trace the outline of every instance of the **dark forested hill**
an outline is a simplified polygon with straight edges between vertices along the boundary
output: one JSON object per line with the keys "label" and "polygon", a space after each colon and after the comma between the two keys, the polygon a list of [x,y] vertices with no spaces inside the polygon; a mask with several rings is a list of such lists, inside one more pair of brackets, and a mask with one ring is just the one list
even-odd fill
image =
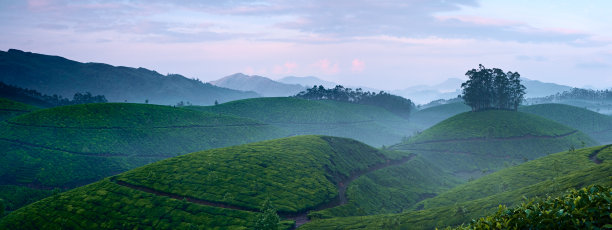
{"label": "dark forested hill", "polygon": [[142,68],[119,67],[98,63],[83,63],[66,59],[61,57],[38,54],[11,49],[6,52],[0,50],[0,81],[15,86],[36,90],[42,93],[51,95],[55,94],[65,97],[71,97],[78,92],[90,92],[94,95],[104,95],[110,102],[138,102],[142,103],[146,101],[156,104],[175,104],[180,101],[203,105],[213,104],[215,100],[222,102],[246,98],[257,97],[256,93],[239,91],[218,87],[179,75],[162,75],[154,71]]}

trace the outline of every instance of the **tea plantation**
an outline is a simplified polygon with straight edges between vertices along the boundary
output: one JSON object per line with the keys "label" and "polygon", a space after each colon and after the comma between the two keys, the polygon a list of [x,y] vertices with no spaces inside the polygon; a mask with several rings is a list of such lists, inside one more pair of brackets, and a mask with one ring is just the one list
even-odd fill
{"label": "tea plantation", "polygon": [[[325,207],[333,207],[339,198],[338,189],[347,179],[381,166],[404,159],[408,154],[383,152],[353,140],[326,136],[298,136],[192,153],[160,161],[78,188],[44,199],[13,212],[0,220],[0,229],[83,228],[112,229],[178,229],[192,228],[221,229],[248,229],[254,226],[260,205],[268,198],[281,215],[305,215],[305,211]],[[288,219],[283,226],[289,228],[294,222]]]}
{"label": "tea plantation", "polygon": [[[0,184],[25,186],[36,189],[71,188],[93,182],[102,178],[166,158],[200,150],[240,144],[285,136],[285,132],[277,128],[248,119],[156,105],[117,103],[105,103],[103,104],[87,104],[52,108],[39,110],[10,119],[0,123]],[[11,202],[9,197],[0,193],[0,197]]]}
{"label": "tea plantation", "polygon": [[31,112],[38,109],[37,107],[30,105],[18,102],[3,98],[0,98],[0,121],[2,121],[19,115]]}
{"label": "tea plantation", "polygon": [[[500,205],[511,207],[518,205],[530,198],[562,195],[569,189],[578,189],[592,185],[612,186],[612,146],[600,146],[591,148],[557,153],[532,161],[530,166],[515,166],[489,175],[447,191],[438,197],[423,201],[423,203],[429,203],[427,207],[419,207],[414,211],[410,211],[399,214],[388,214],[368,216],[324,219],[313,221],[304,225],[301,229],[422,229],[443,228],[449,226],[458,226],[462,224],[469,224],[470,220],[494,214]],[[580,165],[558,174],[554,171],[563,165],[579,164]],[[448,200],[453,199],[452,203],[444,204],[438,201],[438,206],[433,205],[433,201],[443,199]],[[544,175],[532,179],[528,177],[538,173]],[[469,195],[467,190],[476,193],[479,198]],[[503,178],[500,183],[493,180]],[[559,162],[559,164],[552,164],[548,162]],[[479,189],[485,190],[479,194]],[[510,182],[506,186],[503,182]],[[458,192],[465,188],[465,192]],[[516,184],[511,182],[517,180]]]}
{"label": "tea plantation", "polygon": [[225,114],[254,119],[267,124],[271,124],[289,131],[293,135],[307,135],[312,134],[337,136],[351,138],[373,146],[391,145],[398,142],[405,136],[409,135],[416,129],[411,126],[408,121],[380,107],[324,100],[307,100],[295,98],[254,98],[229,102],[213,106],[192,106],[187,108],[195,110]]}
{"label": "tea plantation", "polygon": [[491,110],[479,112],[468,112],[457,115],[443,121],[402,143],[392,146],[391,149],[412,151],[420,154],[426,159],[444,169],[466,179],[475,177],[513,165],[519,164],[548,154],[569,149],[595,145],[597,142],[593,140],[582,132],[539,116],[525,113],[499,110]]}

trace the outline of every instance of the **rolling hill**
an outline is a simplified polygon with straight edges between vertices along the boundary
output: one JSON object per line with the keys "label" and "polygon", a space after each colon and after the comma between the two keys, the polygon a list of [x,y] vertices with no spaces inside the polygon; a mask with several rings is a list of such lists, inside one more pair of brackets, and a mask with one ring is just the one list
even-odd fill
{"label": "rolling hill", "polygon": [[[269,125],[245,118],[200,112],[167,106],[123,103],[104,103],[100,104],[87,104],[43,109],[9,119],[0,124],[0,185],[15,186],[47,190],[55,188],[67,189],[82,185],[140,166],[163,159],[195,151],[247,143],[286,136],[285,132]],[[8,199],[6,194],[0,194],[0,198],[7,200],[25,200],[18,197]],[[24,204],[15,204],[11,207],[17,207]]]}
{"label": "rolling hill", "polygon": [[451,103],[434,106],[419,110],[411,114],[410,121],[414,126],[419,127],[420,131],[426,129],[446,119],[458,114],[472,110],[466,105],[462,102],[455,102]]}
{"label": "rolling hill", "polygon": [[27,113],[31,112],[38,109],[40,108],[34,106],[18,102],[4,98],[0,98],[0,121],[3,121],[7,119]]}
{"label": "rolling hill", "polygon": [[535,114],[560,123],[577,129],[583,132],[602,144],[607,144],[612,143],[612,117],[605,115],[586,109],[564,104],[539,104],[519,108],[519,111]]}
{"label": "rolling hill", "polygon": [[391,147],[396,150],[408,150],[418,153],[431,162],[465,179],[472,179],[486,173],[553,153],[571,148],[578,148],[582,146],[591,146],[597,143],[585,134],[575,129],[535,115],[519,112],[495,110],[478,112],[467,112],[454,116],[439,123],[406,141]]}
{"label": "rolling hill", "polygon": [[425,200],[415,207],[419,210],[405,212],[400,214],[336,218],[316,220],[306,224],[300,229],[424,229],[443,228],[447,226],[455,226],[468,222],[472,219],[492,214],[497,210],[499,205],[504,205],[509,207],[520,204],[526,198],[542,197],[547,195],[556,196],[563,194],[568,189],[577,189],[596,184],[607,186],[612,186],[612,146],[606,145],[553,154],[516,166],[510,167],[448,190],[436,197]]}
{"label": "rolling hill", "polygon": [[256,93],[238,91],[215,86],[174,74],[164,76],[154,71],[142,68],[119,67],[98,63],[81,63],[60,57],[38,54],[11,49],[6,52],[0,50],[0,71],[4,74],[0,75],[0,81],[15,86],[36,90],[44,94],[52,95],[56,94],[70,99],[76,92],[89,92],[95,95],[104,95],[110,102],[131,102],[144,103],[147,99],[150,103],[157,104],[173,105],[180,101],[187,101],[193,104],[210,105],[215,101],[224,102],[245,98],[258,97]]}
{"label": "rolling hill", "polygon": [[211,82],[210,83],[217,86],[232,89],[243,91],[251,91],[255,92],[260,95],[266,97],[271,97],[292,96],[306,89],[304,87],[297,84],[288,84],[275,81],[265,77],[254,75],[247,75],[240,73],[236,73]]}
{"label": "rolling hill", "polygon": [[390,145],[399,141],[414,130],[410,125],[408,121],[380,107],[340,102],[328,100],[307,100],[295,98],[255,98],[235,101],[207,107],[196,106],[186,107],[194,110],[224,114],[248,118],[277,126],[289,131],[290,135],[306,135],[310,134],[327,135],[352,138],[373,146]]}
{"label": "rolling hill", "polygon": [[20,229],[79,228],[113,229],[122,228],[184,229],[188,228],[251,229],[259,216],[259,208],[265,200],[269,200],[284,219],[283,228],[290,228],[294,223],[299,224],[306,222],[306,211],[334,207],[343,203],[345,186],[362,174],[401,163],[407,160],[406,156],[395,154],[388,155],[378,150],[353,140],[326,136],[298,136],[192,153],[156,162],[34,203],[11,213],[0,220],[0,228]]}

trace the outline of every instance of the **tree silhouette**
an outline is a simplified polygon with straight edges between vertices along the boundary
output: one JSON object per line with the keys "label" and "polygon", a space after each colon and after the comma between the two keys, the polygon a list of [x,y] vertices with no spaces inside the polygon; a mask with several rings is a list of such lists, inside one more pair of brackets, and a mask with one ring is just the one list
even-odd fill
{"label": "tree silhouette", "polygon": [[478,69],[473,69],[465,72],[469,79],[460,86],[463,88],[462,97],[466,104],[472,108],[472,111],[478,111],[490,109],[517,110],[519,105],[523,101],[526,87],[521,84],[520,75],[518,72],[509,72],[505,73],[500,69],[494,68],[489,70],[480,64]]}

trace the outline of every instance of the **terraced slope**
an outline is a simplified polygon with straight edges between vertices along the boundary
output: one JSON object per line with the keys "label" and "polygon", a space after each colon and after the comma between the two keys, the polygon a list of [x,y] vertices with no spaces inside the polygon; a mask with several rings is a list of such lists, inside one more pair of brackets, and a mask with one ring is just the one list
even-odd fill
{"label": "terraced slope", "polygon": [[569,149],[595,145],[597,142],[581,132],[575,129],[535,115],[519,112],[491,110],[480,112],[467,112],[452,117],[399,144],[395,145],[390,149],[415,151],[428,160],[453,173],[466,179],[477,177],[483,174],[540,157],[552,153]]}
{"label": "terraced slope", "polygon": [[3,98],[0,98],[0,121],[2,121],[19,115],[31,112],[38,109],[37,107],[30,105],[18,102]]}
{"label": "terraced slope", "polygon": [[612,143],[612,117],[605,115],[586,109],[564,104],[538,104],[519,108],[519,110],[523,112],[535,114],[543,117],[577,129],[583,132],[602,144]]}
{"label": "terraced slope", "polygon": [[453,116],[461,113],[471,111],[470,107],[466,105],[462,102],[456,102],[454,103],[444,104],[416,111],[411,115],[410,122],[422,130],[426,129],[444,120]]}
{"label": "terraced slope", "polygon": [[500,204],[510,207],[520,204],[526,198],[543,197],[547,195],[556,196],[562,194],[568,189],[573,188],[577,189],[595,184],[606,186],[612,186],[612,146],[606,145],[552,154],[521,165],[505,169],[449,190],[439,196],[421,202],[424,206],[424,210],[406,212],[401,214],[387,215],[377,215],[362,217],[351,217],[316,220],[305,225],[300,229],[407,229],[431,229],[435,227],[442,228],[449,226],[455,226],[468,222],[472,219],[492,214],[496,211]]}
{"label": "terraced slope", "polygon": [[[140,166],[163,159],[195,151],[246,143],[285,136],[284,132],[274,127],[248,119],[156,105],[113,103],[88,104],[40,110],[7,120],[0,124],[0,185],[17,185],[38,189],[71,188],[85,184]],[[0,194],[0,198],[7,197]]]}
{"label": "terraced slope", "polygon": [[20,229],[55,228],[73,228],[126,229],[143,228],[166,229],[190,228],[247,229],[252,228],[258,215],[258,210],[264,200],[269,199],[282,216],[287,219],[288,228],[296,219],[300,225],[305,219],[306,211],[335,206],[341,204],[343,199],[342,188],[354,178],[371,171],[407,161],[402,155],[386,155],[378,150],[353,140],[326,136],[298,136],[192,153],[153,163],[86,186],[74,189],[29,205],[12,213],[0,220],[0,228]]}
{"label": "terraced slope", "polygon": [[212,112],[250,118],[286,129],[293,135],[306,135],[310,134],[338,136],[352,138],[373,146],[389,145],[398,142],[405,136],[413,132],[414,128],[409,125],[408,121],[393,114],[382,108],[373,106],[345,103],[334,101],[307,100],[295,98],[255,98],[229,102],[215,106],[199,107],[195,106],[187,108],[201,111]]}

